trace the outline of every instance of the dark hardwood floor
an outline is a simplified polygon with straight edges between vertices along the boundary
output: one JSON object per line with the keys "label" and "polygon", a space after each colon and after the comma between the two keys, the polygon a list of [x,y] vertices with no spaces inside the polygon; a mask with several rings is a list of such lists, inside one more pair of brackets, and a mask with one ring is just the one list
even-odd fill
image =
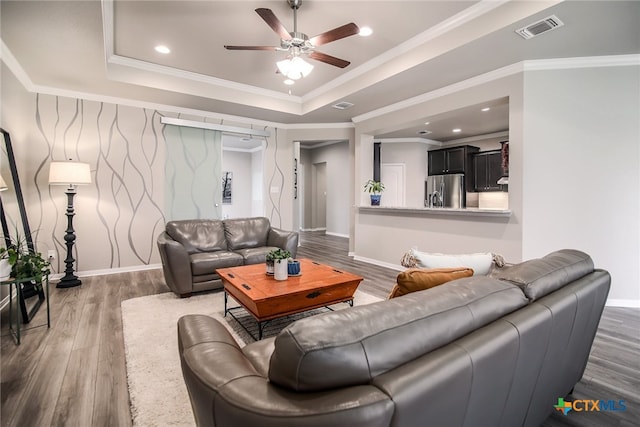
{"label": "dark hardwood floor", "polygon": [[[120,303],[124,300],[141,296],[169,292],[160,269],[143,271],[83,278],[83,286],[67,289],[51,288],[52,329],[41,327],[25,331],[21,346],[16,346],[8,334],[8,310],[3,310],[0,319],[2,325],[1,356],[0,421],[2,426],[131,426],[131,417],[127,387]],[[567,416],[552,414],[544,423],[544,427],[575,426],[613,426],[628,427],[640,425],[640,309],[606,308],[596,338],[584,377],[576,387],[573,397],[577,399],[625,400],[626,411],[571,413]],[[386,297],[395,281],[396,271],[352,260],[347,255],[347,239],[325,235],[319,232],[301,233],[301,245],[298,256],[310,258],[342,268],[365,277],[360,289],[380,297]],[[46,312],[42,307],[29,326],[46,322]]]}

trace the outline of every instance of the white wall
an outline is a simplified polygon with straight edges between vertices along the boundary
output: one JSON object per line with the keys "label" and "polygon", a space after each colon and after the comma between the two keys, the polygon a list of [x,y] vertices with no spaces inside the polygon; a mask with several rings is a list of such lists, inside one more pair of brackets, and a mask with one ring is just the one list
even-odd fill
{"label": "white wall", "polygon": [[264,202],[263,198],[264,192],[264,150],[262,149],[251,152],[251,174],[252,178],[251,191],[252,198],[251,203],[251,216],[253,217],[264,216]]}
{"label": "white wall", "polygon": [[523,168],[523,254],[525,258],[537,257],[559,248],[574,248],[590,253],[597,267],[609,270],[612,275],[612,287],[608,298],[621,303],[634,301],[640,306],[640,66],[616,67],[527,72],[525,78],[524,92],[525,106]]}

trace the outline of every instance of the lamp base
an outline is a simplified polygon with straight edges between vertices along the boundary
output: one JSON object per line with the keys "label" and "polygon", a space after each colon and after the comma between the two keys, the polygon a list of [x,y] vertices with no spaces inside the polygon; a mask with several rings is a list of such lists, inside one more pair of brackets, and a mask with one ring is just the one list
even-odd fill
{"label": "lamp base", "polygon": [[56,286],[56,288],[66,288],[75,287],[81,285],[81,281],[77,276],[73,275],[70,276],[68,275],[60,279],[60,281]]}

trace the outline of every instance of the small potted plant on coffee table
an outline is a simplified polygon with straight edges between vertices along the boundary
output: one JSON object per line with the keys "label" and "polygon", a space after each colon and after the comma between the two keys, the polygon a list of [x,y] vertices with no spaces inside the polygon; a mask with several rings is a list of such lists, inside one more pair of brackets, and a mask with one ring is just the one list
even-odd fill
{"label": "small potted plant on coffee table", "polygon": [[288,260],[291,256],[291,253],[289,251],[279,248],[269,252],[266,257],[267,261],[272,260],[273,262],[273,268],[274,278],[277,280],[286,280],[288,277],[287,271],[288,267]]}

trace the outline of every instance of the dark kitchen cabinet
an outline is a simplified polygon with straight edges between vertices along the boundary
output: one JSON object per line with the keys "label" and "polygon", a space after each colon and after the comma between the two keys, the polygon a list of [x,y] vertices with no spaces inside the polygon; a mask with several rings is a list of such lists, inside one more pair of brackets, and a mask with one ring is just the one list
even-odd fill
{"label": "dark kitchen cabinet", "polygon": [[500,150],[493,150],[491,151],[481,152],[473,155],[473,166],[474,174],[473,187],[475,192],[499,191],[503,191],[503,186],[496,182],[502,177],[501,152]]}
{"label": "dark kitchen cabinet", "polygon": [[460,173],[468,174],[470,172],[471,164],[470,154],[480,151],[477,147],[469,146],[462,146],[456,147],[428,151],[428,175],[438,175]]}

